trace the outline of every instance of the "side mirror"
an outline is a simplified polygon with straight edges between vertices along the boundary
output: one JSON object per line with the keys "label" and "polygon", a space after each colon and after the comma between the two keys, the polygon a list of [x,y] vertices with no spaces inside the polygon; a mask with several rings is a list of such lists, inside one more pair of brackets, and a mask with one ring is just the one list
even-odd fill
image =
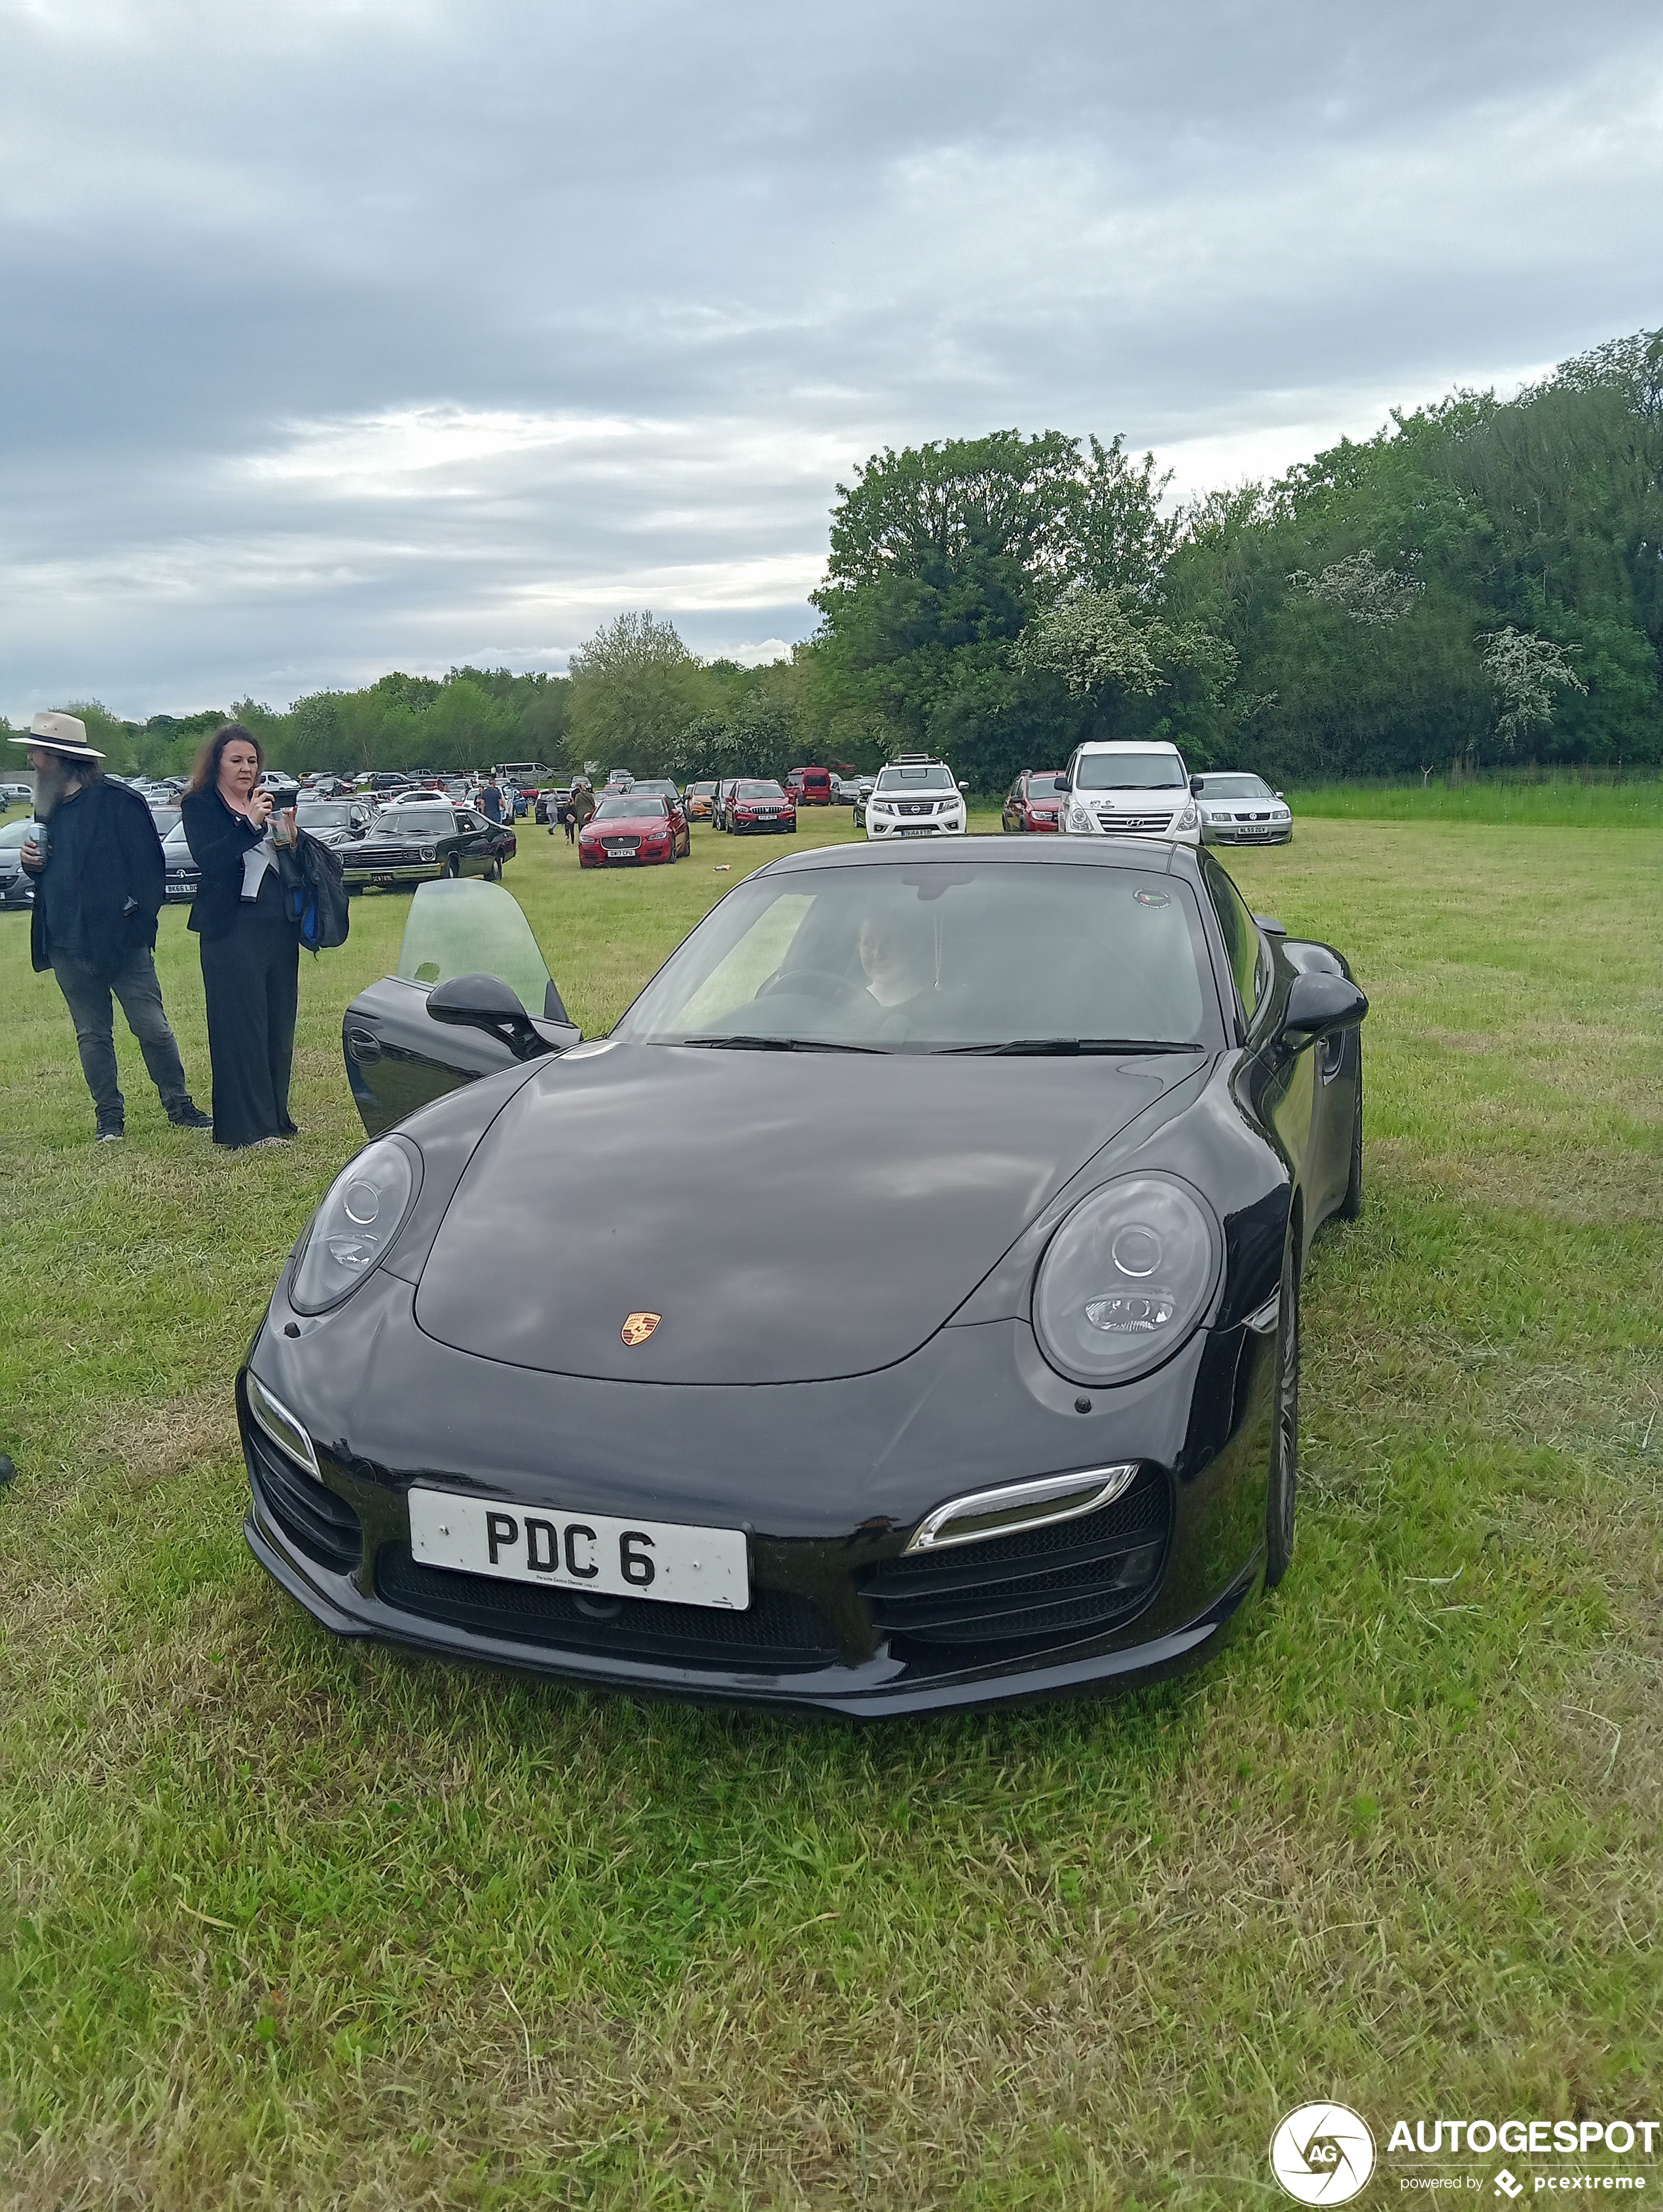
{"label": "side mirror", "polygon": [[1273,795],[1276,799],[1280,801],[1285,799],[1285,795],[1282,791],[1278,790],[1274,792]]}
{"label": "side mirror", "polygon": [[1354,983],[1342,975],[1316,971],[1297,974],[1290,987],[1281,1026],[1282,1037],[1293,1049],[1361,1022],[1369,1009],[1367,997]]}
{"label": "side mirror", "polygon": [[1197,797],[1203,794],[1203,779],[1200,776],[1192,775],[1188,779],[1189,789],[1192,797]]}
{"label": "side mirror", "polygon": [[957,787],[961,793],[967,793],[969,787],[966,781],[959,781]]}
{"label": "side mirror", "polygon": [[478,973],[451,978],[434,987],[427,998],[427,1011],[433,1019],[453,1026],[474,1026],[498,1038],[518,1060],[529,1060],[551,1052],[554,1048],[540,1036],[516,994],[502,979],[488,974]]}
{"label": "side mirror", "polygon": [[1286,926],[1272,916],[1255,914],[1253,919],[1257,926],[1265,933],[1286,938],[1288,934]]}

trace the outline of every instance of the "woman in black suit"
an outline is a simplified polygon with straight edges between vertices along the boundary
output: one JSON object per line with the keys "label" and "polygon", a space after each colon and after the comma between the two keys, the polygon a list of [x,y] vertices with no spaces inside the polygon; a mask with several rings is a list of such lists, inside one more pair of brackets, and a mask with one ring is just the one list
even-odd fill
{"label": "woman in black suit", "polygon": [[[272,795],[257,787],[264,765],[263,748],[248,729],[234,723],[220,729],[202,752],[182,804],[182,827],[201,878],[187,926],[199,936],[213,1083],[214,1143],[233,1147],[277,1143],[297,1133],[288,1104],[297,1002],[298,933],[285,915],[271,825]],[[291,812],[280,818],[291,840],[295,823]]]}

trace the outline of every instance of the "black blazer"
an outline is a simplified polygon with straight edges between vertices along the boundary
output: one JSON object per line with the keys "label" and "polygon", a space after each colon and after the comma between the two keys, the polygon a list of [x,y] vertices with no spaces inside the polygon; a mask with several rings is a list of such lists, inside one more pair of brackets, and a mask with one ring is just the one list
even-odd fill
{"label": "black blazer", "polygon": [[244,854],[265,834],[227,805],[216,788],[186,793],[181,803],[181,821],[193,861],[202,873],[188,921],[189,929],[211,940],[224,936],[232,929],[241,911]]}
{"label": "black blazer", "polygon": [[[96,971],[107,976],[116,975],[135,951],[155,944],[158,913],[164,896],[166,868],[153,815],[138,793],[125,785],[101,778],[65,804],[91,811],[88,853],[96,864],[88,867],[81,886],[82,918],[88,939],[87,951]],[[37,890],[31,921],[32,964],[38,972],[51,967],[52,953],[44,892]]]}

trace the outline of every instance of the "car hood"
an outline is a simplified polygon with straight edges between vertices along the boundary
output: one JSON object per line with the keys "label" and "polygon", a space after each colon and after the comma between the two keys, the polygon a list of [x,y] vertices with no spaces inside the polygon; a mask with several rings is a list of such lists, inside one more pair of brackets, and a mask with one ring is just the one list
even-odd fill
{"label": "car hood", "polygon": [[[1129,1061],[803,1054],[637,1045],[621,1041],[555,1060],[515,1094],[470,1159],[422,1273],[415,1316],[427,1334],[471,1354],[552,1372],[661,1383],[758,1384],[829,1379],[871,1371],[908,1357],[943,1324],[1063,1183],[1131,1120],[1197,1069],[1191,1054]],[[620,1333],[628,1316],[661,1316],[647,1340],[626,1346]],[[841,1159],[835,1172],[815,1158],[834,1136]]]}

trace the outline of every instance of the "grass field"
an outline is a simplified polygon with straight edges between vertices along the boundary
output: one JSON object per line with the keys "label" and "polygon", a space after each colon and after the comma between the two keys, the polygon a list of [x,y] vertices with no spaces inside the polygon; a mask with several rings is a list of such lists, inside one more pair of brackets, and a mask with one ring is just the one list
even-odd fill
{"label": "grass field", "polygon": [[[304,968],[294,1147],[235,1158],[167,1127],[127,1040],[128,1142],[98,1148],[57,988],[28,970],[24,921],[0,916],[0,1136],[7,1262],[0,1274],[0,1440],[20,1469],[0,1503],[0,2202],[11,2212],[209,2207],[455,2208],[1231,2208],[1277,2201],[1264,2147],[1293,2105],[1333,2094],[1386,2135],[1400,2116],[1663,2116],[1660,1260],[1663,1260],[1663,833],[1318,818],[1286,849],[1231,860],[1253,906],[1345,947],[1369,994],[1368,1211],[1319,1244],[1306,1285],[1305,1485],[1294,1571],[1211,1669],[1136,1697],[866,1730],[616,1700],[332,1643],[248,1559],[228,1382],[286,1249],[357,1134],[338,1046],[346,998],[393,963],[405,902],[356,900],[350,945]],[[693,919],[773,848],[698,830],[691,863],[639,875],[580,878],[563,843],[528,831],[509,873],[578,1020],[603,1028]],[[160,966],[198,1097],[209,1088],[195,951],[178,912],[164,915]]]}
{"label": "grass field", "polygon": [[1462,822],[1513,826],[1663,829],[1663,775],[1590,778],[1569,769],[1528,778],[1517,775],[1491,775],[1453,783],[1440,779],[1389,786],[1352,782],[1294,789],[1289,795],[1297,818]]}

